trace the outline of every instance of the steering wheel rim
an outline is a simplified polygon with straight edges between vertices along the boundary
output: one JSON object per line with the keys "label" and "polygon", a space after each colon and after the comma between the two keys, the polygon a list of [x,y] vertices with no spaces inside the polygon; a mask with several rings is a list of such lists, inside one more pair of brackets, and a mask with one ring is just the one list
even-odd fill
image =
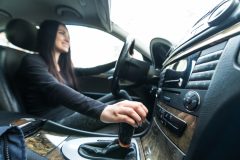
{"label": "steering wheel rim", "polygon": [[129,55],[133,55],[134,45],[135,39],[129,36],[128,36],[123,46],[119,56],[118,60],[116,61],[115,70],[113,74],[112,84],[111,87],[111,91],[114,96],[118,96],[119,95],[120,87],[119,78],[119,74],[123,65],[125,64],[127,58],[131,56]]}

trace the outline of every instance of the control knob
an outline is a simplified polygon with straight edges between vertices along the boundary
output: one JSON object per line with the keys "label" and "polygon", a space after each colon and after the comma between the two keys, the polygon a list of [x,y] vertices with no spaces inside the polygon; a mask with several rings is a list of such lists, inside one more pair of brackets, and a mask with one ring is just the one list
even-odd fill
{"label": "control knob", "polygon": [[200,98],[199,94],[195,91],[190,91],[186,93],[183,100],[183,104],[185,108],[189,111],[192,111],[196,110],[200,103]]}

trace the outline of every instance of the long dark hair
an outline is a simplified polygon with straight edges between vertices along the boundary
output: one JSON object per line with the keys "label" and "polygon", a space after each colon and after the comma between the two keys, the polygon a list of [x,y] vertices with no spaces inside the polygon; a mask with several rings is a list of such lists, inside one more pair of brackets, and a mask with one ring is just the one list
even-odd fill
{"label": "long dark hair", "polygon": [[[54,62],[54,49],[55,41],[58,29],[60,25],[67,27],[62,23],[54,20],[46,20],[41,23],[40,28],[38,32],[37,47],[39,54],[44,60],[48,66],[49,72],[62,83],[65,83],[65,79],[74,89],[77,89],[77,85],[72,63],[71,58],[71,53],[70,48],[67,54],[60,54],[58,62]],[[58,64],[60,68],[62,73],[64,73],[65,77],[63,78],[59,72],[57,71],[56,64],[54,63],[58,63]]]}

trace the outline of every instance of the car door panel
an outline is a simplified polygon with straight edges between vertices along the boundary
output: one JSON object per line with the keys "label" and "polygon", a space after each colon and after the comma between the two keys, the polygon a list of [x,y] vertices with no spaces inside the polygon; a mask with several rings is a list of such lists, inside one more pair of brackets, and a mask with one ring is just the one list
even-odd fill
{"label": "car door panel", "polygon": [[111,79],[114,71],[113,69],[115,65],[115,61],[110,63],[109,63],[90,68],[78,68],[75,70],[76,74],[77,81],[79,86],[79,91],[84,94],[91,97],[96,99],[97,98],[101,97],[111,92]]}

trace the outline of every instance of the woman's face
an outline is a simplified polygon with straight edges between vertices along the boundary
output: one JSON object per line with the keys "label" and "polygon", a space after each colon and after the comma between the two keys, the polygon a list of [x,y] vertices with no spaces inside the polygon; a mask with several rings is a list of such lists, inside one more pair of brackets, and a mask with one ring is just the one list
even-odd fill
{"label": "woman's face", "polygon": [[58,28],[57,35],[56,33],[55,46],[55,51],[61,53],[67,53],[69,51],[70,45],[70,39],[68,31],[65,26],[61,25]]}

